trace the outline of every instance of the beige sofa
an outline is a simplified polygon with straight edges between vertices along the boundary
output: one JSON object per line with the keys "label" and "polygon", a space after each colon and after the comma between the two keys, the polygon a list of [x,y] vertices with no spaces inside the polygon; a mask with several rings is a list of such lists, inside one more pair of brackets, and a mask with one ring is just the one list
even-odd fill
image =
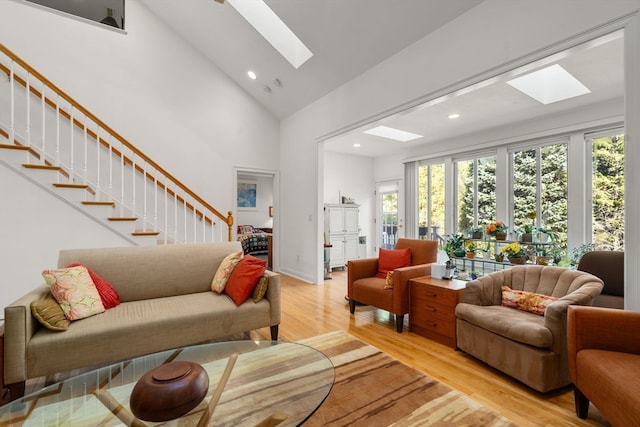
{"label": "beige sofa", "polygon": [[100,314],[72,322],[68,330],[58,333],[45,328],[31,315],[30,304],[49,291],[47,286],[43,284],[5,308],[4,377],[14,399],[24,393],[24,383],[27,379],[120,360],[169,349],[198,343],[236,333],[270,326],[272,339],[276,341],[281,316],[279,275],[269,271],[268,289],[264,299],[256,303],[250,298],[239,307],[224,293],[211,292],[211,283],[219,265],[226,255],[242,250],[239,242],[220,243],[114,248],[63,250],[59,253],[58,268],[77,262],[83,264],[111,283],[119,295],[121,304]]}
{"label": "beige sofa", "polygon": [[[458,348],[522,382],[537,391],[546,392],[570,384],[568,365],[566,324],[568,305],[591,305],[593,300],[601,291],[603,284],[599,278],[588,273],[558,267],[533,265],[516,267],[490,274],[468,283],[455,310]],[[542,315],[502,305],[502,285],[514,289],[559,298],[550,303]]]}

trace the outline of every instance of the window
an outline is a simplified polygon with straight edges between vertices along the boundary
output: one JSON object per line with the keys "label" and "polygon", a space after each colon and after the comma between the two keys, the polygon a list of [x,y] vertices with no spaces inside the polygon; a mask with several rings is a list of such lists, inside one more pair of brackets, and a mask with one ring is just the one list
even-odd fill
{"label": "window", "polygon": [[476,226],[482,227],[495,219],[496,211],[496,160],[495,156],[486,157],[460,161],[456,162],[457,186],[457,196],[456,200],[457,210],[457,232],[464,232]]}
{"label": "window", "polygon": [[620,134],[612,136],[597,137],[587,138],[591,141],[592,163],[591,181],[592,201],[591,211],[592,215],[592,242],[597,249],[606,250],[624,250],[624,135]]}
{"label": "window", "polygon": [[515,151],[512,154],[513,199],[511,217],[512,218],[511,231],[522,232],[526,226],[539,227],[554,234],[556,243],[566,246],[567,236],[567,143],[551,144],[534,148]]}
{"label": "window", "polygon": [[419,232],[420,237],[425,238],[429,226],[438,228],[431,230],[442,235],[444,233],[445,217],[445,182],[444,163],[436,163],[438,164],[425,165],[419,167],[418,210]]}

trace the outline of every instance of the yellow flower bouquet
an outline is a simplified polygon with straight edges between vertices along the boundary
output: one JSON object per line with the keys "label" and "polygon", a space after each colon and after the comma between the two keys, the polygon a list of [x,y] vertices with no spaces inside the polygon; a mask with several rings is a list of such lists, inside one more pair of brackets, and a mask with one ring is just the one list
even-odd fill
{"label": "yellow flower bouquet", "polygon": [[507,256],[510,262],[517,264],[523,264],[525,261],[526,263],[527,255],[524,250],[519,244],[518,242],[514,242],[501,247],[501,253]]}

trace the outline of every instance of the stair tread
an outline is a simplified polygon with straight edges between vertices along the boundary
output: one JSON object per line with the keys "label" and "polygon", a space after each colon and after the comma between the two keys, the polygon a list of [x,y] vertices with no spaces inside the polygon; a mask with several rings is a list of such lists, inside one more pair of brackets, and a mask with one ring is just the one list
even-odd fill
{"label": "stair tread", "polygon": [[109,217],[108,220],[111,221],[136,221],[139,219],[136,217]]}
{"label": "stair tread", "polygon": [[59,166],[49,165],[35,164],[23,163],[22,166],[29,169],[53,170],[57,171],[61,169],[61,167]]}
{"label": "stair tread", "polygon": [[158,231],[137,231],[130,233],[134,236],[156,236],[160,234],[160,232]]}
{"label": "stair tread", "polygon": [[115,202],[113,201],[94,201],[87,200],[80,202],[84,205],[88,205],[93,206],[91,205],[100,206],[115,206]]}
{"label": "stair tread", "polygon": [[85,189],[89,187],[87,184],[83,184],[65,183],[53,183],[54,186],[58,188],[74,188]]}

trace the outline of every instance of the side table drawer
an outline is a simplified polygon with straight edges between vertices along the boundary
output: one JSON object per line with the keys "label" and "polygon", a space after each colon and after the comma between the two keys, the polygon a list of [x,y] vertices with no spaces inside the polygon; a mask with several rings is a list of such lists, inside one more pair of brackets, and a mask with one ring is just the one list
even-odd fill
{"label": "side table drawer", "polygon": [[457,297],[455,293],[442,289],[434,287],[421,285],[413,284],[411,288],[411,301],[422,302],[432,305],[438,304],[439,305],[450,306],[457,303]]}
{"label": "side table drawer", "polygon": [[412,325],[431,330],[436,333],[453,337],[455,334],[455,315],[450,314],[451,308],[447,311],[442,308],[430,307],[412,307],[410,322]]}

